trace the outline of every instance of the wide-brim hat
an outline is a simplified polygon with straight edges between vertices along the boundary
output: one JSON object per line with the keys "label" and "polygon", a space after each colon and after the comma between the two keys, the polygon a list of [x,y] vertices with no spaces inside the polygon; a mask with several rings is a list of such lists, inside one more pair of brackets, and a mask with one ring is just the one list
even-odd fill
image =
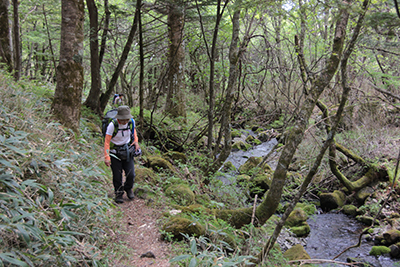
{"label": "wide-brim hat", "polygon": [[127,106],[119,106],[117,109],[117,115],[114,117],[117,119],[123,120],[127,119],[131,119],[132,117],[131,113],[130,112],[130,108]]}

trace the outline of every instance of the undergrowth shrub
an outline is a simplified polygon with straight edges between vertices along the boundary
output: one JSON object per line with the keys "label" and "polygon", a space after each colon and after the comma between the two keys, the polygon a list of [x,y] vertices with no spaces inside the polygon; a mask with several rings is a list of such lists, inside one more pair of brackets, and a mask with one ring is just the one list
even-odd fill
{"label": "undergrowth shrub", "polygon": [[104,178],[104,170],[95,167],[98,161],[99,147],[88,139],[85,135],[77,136],[57,123],[51,121],[49,96],[51,89],[45,86],[23,81],[14,84],[10,78],[0,73],[0,203],[2,210],[0,217],[0,265],[29,266],[107,266],[108,260],[100,247],[106,242],[104,228],[109,222],[105,212],[113,206],[103,188]]}

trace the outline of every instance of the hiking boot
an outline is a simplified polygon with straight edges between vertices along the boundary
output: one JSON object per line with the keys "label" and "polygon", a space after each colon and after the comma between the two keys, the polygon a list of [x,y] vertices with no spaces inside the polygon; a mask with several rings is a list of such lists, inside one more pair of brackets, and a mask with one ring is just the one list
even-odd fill
{"label": "hiking boot", "polygon": [[115,202],[119,204],[124,203],[123,197],[123,193],[116,193]]}
{"label": "hiking boot", "polygon": [[126,190],[127,195],[129,199],[133,199],[134,198],[134,194],[132,189],[128,189],[130,190]]}

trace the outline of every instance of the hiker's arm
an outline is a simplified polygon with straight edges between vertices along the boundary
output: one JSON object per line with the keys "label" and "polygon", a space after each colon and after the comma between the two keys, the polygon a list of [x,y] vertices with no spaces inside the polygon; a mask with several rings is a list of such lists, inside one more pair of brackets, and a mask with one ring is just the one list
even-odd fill
{"label": "hiker's arm", "polygon": [[110,154],[110,141],[112,137],[111,135],[106,134],[105,138],[104,147],[104,161],[107,166],[109,166],[111,165]]}
{"label": "hiker's arm", "polygon": [[133,143],[135,146],[136,150],[140,149],[139,142],[138,144],[138,139],[136,129],[135,127],[133,134],[133,138],[134,137]]}

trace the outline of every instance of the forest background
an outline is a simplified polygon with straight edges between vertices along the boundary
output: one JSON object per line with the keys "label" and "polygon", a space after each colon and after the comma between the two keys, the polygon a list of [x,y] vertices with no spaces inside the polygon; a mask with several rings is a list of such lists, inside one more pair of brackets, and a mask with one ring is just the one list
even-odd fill
{"label": "forest background", "polygon": [[[90,124],[92,133],[106,110],[114,93],[124,93],[129,106],[133,108],[141,141],[161,152],[176,151],[203,156],[192,160],[201,184],[208,185],[232,149],[232,129],[273,129],[281,135],[282,150],[269,192],[257,210],[261,224],[269,219],[276,210],[282,195],[289,165],[301,160],[304,169],[311,169],[315,172],[306,177],[311,179],[317,171],[312,168],[314,159],[320,160],[317,151],[323,156],[337,133],[362,142],[354,144],[346,140],[357,154],[370,162],[389,162],[394,170],[397,149],[376,153],[376,137],[388,135],[389,144],[398,144],[399,105],[398,86],[399,27],[400,19],[396,1],[265,1],[259,2],[233,1],[169,1],[151,2],[74,0],[52,1],[16,1],[1,0],[0,5],[0,57],[3,69],[12,74],[14,81],[31,81],[34,93],[52,100],[48,112],[60,125],[49,119],[49,124],[59,129],[67,142],[82,142]],[[16,195],[36,187],[32,195],[41,194],[46,204],[45,210],[52,205],[65,205],[52,194],[56,189],[45,188],[24,177],[24,166],[37,175],[40,165],[36,160],[13,161],[7,153],[6,139],[11,143],[24,137],[23,133],[4,127],[3,132],[2,179],[4,192],[17,186]],[[31,235],[25,220],[37,220],[29,213],[17,211],[5,229],[27,242],[33,236],[40,241],[52,227],[57,227],[51,217],[51,227],[35,225],[37,233]],[[73,217],[79,205],[69,203],[55,214],[64,222]],[[2,260],[20,262],[23,257],[28,262],[29,257],[13,250],[1,254]],[[312,137],[314,153],[299,154],[300,143]],[[4,107],[3,125],[10,123],[16,115]],[[3,101],[16,100],[5,85]],[[62,157],[51,161],[59,167],[69,164]],[[330,125],[321,134],[315,125]],[[72,236],[68,242],[77,243],[76,237],[68,231],[63,231]],[[36,86],[48,88],[52,93],[39,91]],[[326,158],[325,170],[334,169]],[[24,156],[32,152],[19,151]],[[9,201],[11,195],[1,195]],[[246,218],[241,225],[249,222],[250,218]]]}

